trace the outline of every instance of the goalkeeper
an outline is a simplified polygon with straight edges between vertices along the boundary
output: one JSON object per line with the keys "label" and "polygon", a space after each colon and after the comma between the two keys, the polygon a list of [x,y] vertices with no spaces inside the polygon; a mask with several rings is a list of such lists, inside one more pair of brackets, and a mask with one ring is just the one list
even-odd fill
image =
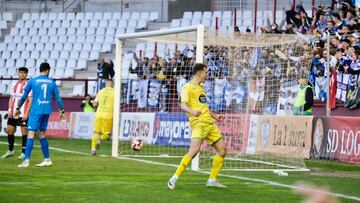
{"label": "goalkeeper", "polygon": [[45,132],[47,128],[50,115],[52,111],[52,97],[54,96],[58,105],[59,109],[61,113],[61,120],[66,120],[62,100],[59,94],[59,91],[56,85],[55,81],[49,78],[50,66],[48,63],[42,63],[40,66],[40,75],[30,80],[25,88],[25,91],[18,104],[15,115],[17,117],[20,113],[20,108],[24,103],[27,98],[30,91],[32,91],[33,99],[32,103],[27,127],[29,131],[27,141],[25,152],[25,159],[23,163],[17,166],[23,168],[29,166],[29,162],[34,140],[35,132],[39,131],[39,135],[41,147],[42,152],[44,156],[44,161],[36,166],[41,167],[45,167],[53,165],[50,159],[48,141],[45,136]]}
{"label": "goalkeeper", "polygon": [[109,139],[110,131],[111,133],[112,126],[114,99],[114,93],[113,84],[112,80],[106,80],[105,83],[105,88],[101,89],[97,94],[95,100],[93,101],[93,105],[96,109],[97,106],[96,115],[96,116],[94,124],[94,134],[92,138],[91,151],[91,155],[96,155],[96,150],[98,150],[100,146],[100,140],[105,140]]}
{"label": "goalkeeper", "polygon": [[218,174],[222,168],[226,151],[225,144],[222,138],[221,132],[215,122],[215,120],[221,122],[225,119],[223,116],[212,113],[209,108],[207,103],[207,99],[204,88],[200,84],[207,78],[207,66],[201,63],[196,63],[193,68],[193,76],[192,80],[185,84],[181,92],[181,109],[184,110],[189,118],[191,129],[192,127],[191,144],[188,153],[184,155],[175,173],[168,182],[168,187],[170,190],[175,189],[176,182],[199,151],[203,141],[206,140],[217,152],[213,160],[213,164],[209,179],[206,184],[207,187],[227,187],[216,180]]}

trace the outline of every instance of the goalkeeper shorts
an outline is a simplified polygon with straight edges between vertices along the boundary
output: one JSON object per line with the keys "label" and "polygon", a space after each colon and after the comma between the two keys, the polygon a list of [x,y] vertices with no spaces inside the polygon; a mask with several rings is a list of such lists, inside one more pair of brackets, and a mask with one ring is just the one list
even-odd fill
{"label": "goalkeeper shorts", "polygon": [[222,136],[221,132],[218,127],[215,123],[210,123],[198,121],[191,126],[192,130],[191,139],[196,139],[207,140],[207,141],[210,145],[214,145],[217,142],[222,138]]}
{"label": "goalkeeper shorts", "polygon": [[46,131],[48,126],[48,122],[50,115],[48,114],[30,114],[28,121],[28,125],[27,127],[28,131],[35,131],[35,132],[39,130],[42,131]]}

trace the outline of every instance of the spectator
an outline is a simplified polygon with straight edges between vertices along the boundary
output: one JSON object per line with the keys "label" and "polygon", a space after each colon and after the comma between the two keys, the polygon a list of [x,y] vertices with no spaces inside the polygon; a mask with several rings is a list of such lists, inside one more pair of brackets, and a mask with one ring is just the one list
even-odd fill
{"label": "spectator", "polygon": [[141,79],[145,79],[146,77],[146,71],[148,70],[149,62],[149,58],[145,57],[143,60],[143,61],[138,59],[137,61],[137,65],[135,69],[135,70],[131,68],[130,69],[130,73],[135,74],[137,74],[138,78]]}
{"label": "spectator", "polygon": [[167,72],[166,69],[167,69],[166,64],[166,63],[165,59],[160,59],[159,65],[156,71],[156,78],[159,80],[164,80],[166,77],[165,73]]}
{"label": "spectator", "polygon": [[111,79],[113,78],[115,73],[113,68],[114,66],[113,62],[110,59],[110,63],[106,63],[104,58],[101,58],[97,68],[98,84],[98,91],[105,87],[105,80],[107,79]]}
{"label": "spectator", "polygon": [[297,94],[293,108],[293,111],[294,115],[312,115],[313,97],[314,99],[313,92],[313,91],[310,83],[307,82],[305,73],[303,74],[301,78],[299,80],[299,84],[300,86],[298,91]]}
{"label": "spectator", "polygon": [[94,101],[89,94],[87,94],[81,104],[80,107],[83,108],[83,112],[95,112],[95,110],[93,106],[93,103]]}

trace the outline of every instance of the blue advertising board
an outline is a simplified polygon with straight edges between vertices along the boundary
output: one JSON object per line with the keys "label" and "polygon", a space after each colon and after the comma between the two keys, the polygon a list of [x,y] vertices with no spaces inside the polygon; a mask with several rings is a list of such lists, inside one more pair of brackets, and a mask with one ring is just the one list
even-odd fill
{"label": "blue advertising board", "polygon": [[190,140],[191,134],[191,130],[188,119],[185,113],[156,113],[155,118],[153,138],[153,144],[170,146],[181,147],[186,147],[190,146],[191,138]]}

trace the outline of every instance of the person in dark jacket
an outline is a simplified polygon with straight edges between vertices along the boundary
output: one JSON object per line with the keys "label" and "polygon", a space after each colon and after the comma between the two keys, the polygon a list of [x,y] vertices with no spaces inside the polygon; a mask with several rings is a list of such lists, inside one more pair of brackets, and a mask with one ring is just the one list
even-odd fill
{"label": "person in dark jacket", "polygon": [[112,61],[110,59],[110,63],[106,63],[104,58],[101,58],[97,68],[98,84],[98,91],[105,87],[105,80],[109,79],[112,80],[113,78],[115,73],[114,69],[114,65]]}

